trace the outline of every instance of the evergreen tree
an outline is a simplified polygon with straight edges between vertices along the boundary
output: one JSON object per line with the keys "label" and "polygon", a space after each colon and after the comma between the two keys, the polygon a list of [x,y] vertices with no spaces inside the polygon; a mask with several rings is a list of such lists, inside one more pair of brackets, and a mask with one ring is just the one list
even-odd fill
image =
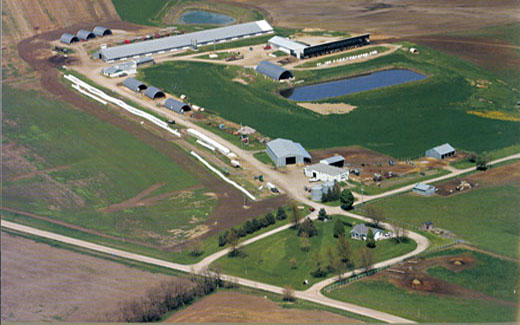
{"label": "evergreen tree", "polygon": [[345,237],[345,231],[343,221],[338,218],[337,218],[334,224],[333,233],[334,237],[337,238],[341,236]]}
{"label": "evergreen tree", "polygon": [[276,219],[281,220],[285,220],[287,217],[287,215],[283,207],[279,207],[277,210],[276,217]]}
{"label": "evergreen tree", "polygon": [[369,229],[368,233],[367,234],[367,247],[371,248],[375,248],[376,247],[376,243],[372,229]]}

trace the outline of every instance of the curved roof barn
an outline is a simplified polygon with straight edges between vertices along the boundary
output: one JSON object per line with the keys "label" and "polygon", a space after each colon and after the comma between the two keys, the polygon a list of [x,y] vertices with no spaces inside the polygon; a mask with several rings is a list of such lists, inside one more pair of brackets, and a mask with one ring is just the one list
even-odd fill
{"label": "curved roof barn", "polygon": [[81,40],[88,40],[96,37],[97,36],[93,33],[89,31],[85,30],[79,30],[76,35]]}
{"label": "curved roof barn", "polygon": [[189,105],[179,101],[172,98],[168,98],[163,105],[165,107],[171,110],[181,114],[192,109],[191,108]]}
{"label": "curved roof barn", "polygon": [[147,86],[143,83],[140,81],[133,78],[128,78],[124,80],[123,85],[128,88],[136,92],[139,92],[143,90],[147,89]]}
{"label": "curved roof barn", "polygon": [[79,38],[76,36],[68,33],[64,33],[60,38],[61,43],[70,44],[74,42],[79,42]]}
{"label": "curved roof barn", "polygon": [[101,37],[105,36],[112,35],[112,31],[110,29],[100,26],[96,26],[95,28],[94,26],[93,33],[97,36]]}
{"label": "curved roof barn", "polygon": [[165,93],[163,92],[159,89],[155,87],[151,86],[145,91],[145,95],[150,98],[153,99],[165,97]]}
{"label": "curved roof barn", "polygon": [[292,73],[288,70],[283,68],[284,67],[279,66],[268,61],[262,61],[257,65],[256,70],[257,71],[274,80],[282,80],[292,78],[294,77]]}

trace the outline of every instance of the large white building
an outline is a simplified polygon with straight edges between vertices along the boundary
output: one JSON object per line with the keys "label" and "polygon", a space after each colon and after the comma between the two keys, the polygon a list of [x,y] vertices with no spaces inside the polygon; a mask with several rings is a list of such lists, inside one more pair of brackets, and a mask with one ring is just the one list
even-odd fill
{"label": "large white building", "polygon": [[341,168],[336,167],[321,163],[311,165],[304,168],[304,172],[305,176],[316,179],[316,180],[328,182],[333,181],[340,182],[349,180],[349,171]]}

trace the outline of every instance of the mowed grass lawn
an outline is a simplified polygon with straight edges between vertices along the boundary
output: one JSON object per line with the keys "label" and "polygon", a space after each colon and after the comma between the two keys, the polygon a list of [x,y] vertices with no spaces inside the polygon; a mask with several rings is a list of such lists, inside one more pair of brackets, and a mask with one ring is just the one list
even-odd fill
{"label": "mowed grass lawn", "polygon": [[[498,82],[492,74],[466,62],[424,47],[418,47],[421,53],[416,55],[400,51],[362,63],[315,71],[294,71],[297,78],[308,83],[341,78],[379,69],[398,68],[418,70],[429,76],[426,80],[329,99],[323,102],[346,102],[358,108],[345,115],[334,114],[325,116],[309,111],[278,95],[278,90],[284,86],[258,75],[255,81],[245,86],[231,80],[241,73],[256,74],[252,70],[235,67],[196,62],[172,62],[151,66],[140,71],[138,78],[175,95],[187,94],[192,102],[207,108],[229,120],[251,126],[270,137],[284,137],[300,142],[308,149],[360,145],[399,158],[421,155],[425,149],[447,142],[458,148],[478,152],[488,151],[520,143],[520,123],[516,122],[488,119],[469,114],[466,110],[487,109],[497,109],[512,114],[519,95],[511,85]],[[487,88],[472,86],[470,80],[488,79],[493,83]],[[485,104],[479,98],[493,101],[493,105]]]}
{"label": "mowed grass lawn", "polygon": [[[304,289],[325,278],[315,278],[310,274],[314,270],[315,262],[312,258],[313,251],[318,250],[324,265],[329,265],[326,253],[329,246],[335,251],[336,247],[336,240],[333,236],[333,228],[334,220],[328,222],[314,221],[319,234],[310,238],[310,248],[308,252],[303,251],[300,246],[301,238],[297,236],[297,230],[289,229],[243,247],[244,256],[238,257],[232,257],[226,256],[220,259],[216,263],[220,264],[223,272],[234,275],[280,286],[289,285],[296,289]],[[390,240],[377,241],[377,247],[373,249],[374,261],[376,262],[402,255],[416,248],[416,243],[410,240],[405,243],[397,244]],[[348,238],[355,259],[356,267],[360,267],[358,252],[365,242]],[[349,224],[361,221],[342,216],[335,216],[332,218],[340,218]],[[349,238],[350,227],[345,225],[345,232]],[[296,261],[296,268],[292,268],[291,261],[293,257]],[[309,286],[302,285],[305,279],[309,279]],[[331,273],[326,276],[331,277],[335,275]]]}
{"label": "mowed grass lawn", "polygon": [[[35,166],[38,170],[59,167],[63,169],[36,176],[18,180],[4,177],[2,197],[4,206],[38,214],[85,227],[118,237],[137,240],[158,245],[166,245],[183,235],[167,232],[172,229],[188,230],[204,222],[206,216],[217,203],[215,199],[207,195],[198,178],[163,154],[147,144],[122,130],[81,111],[73,109],[67,104],[47,98],[34,91],[23,91],[4,86],[4,93],[9,94],[3,98],[3,137],[23,147],[27,150],[20,158]],[[129,206],[120,211],[102,212],[105,207],[130,199],[155,184],[164,184],[148,195],[153,196],[171,192],[171,199],[160,200],[149,206]],[[12,175],[30,171],[22,162],[19,168],[11,171]],[[187,188],[193,187],[195,191],[181,192]]]}
{"label": "mowed grass lawn", "polygon": [[427,257],[464,255],[468,255],[476,258],[476,264],[471,268],[455,272],[446,269],[440,266],[435,266],[427,270],[428,274],[434,277],[504,301],[502,302],[491,300],[463,299],[456,297],[450,297],[405,290],[383,279],[371,279],[355,282],[347,286],[333,290],[328,293],[324,291],[326,295],[332,298],[376,309],[421,322],[514,322],[517,318],[517,309],[506,302],[518,303],[518,295],[513,292],[518,290],[518,263],[496,258],[488,255],[462,249],[453,249],[430,255]]}
{"label": "mowed grass lawn", "polygon": [[518,257],[518,249],[520,221],[519,217],[520,206],[518,198],[520,197],[520,184],[511,184],[495,187],[475,188],[468,192],[446,197],[439,196],[421,197],[410,193],[380,200],[371,204],[382,209],[388,218],[403,221],[418,226],[427,221],[433,221],[434,226],[452,231],[458,238],[467,240],[478,247],[511,257]]}

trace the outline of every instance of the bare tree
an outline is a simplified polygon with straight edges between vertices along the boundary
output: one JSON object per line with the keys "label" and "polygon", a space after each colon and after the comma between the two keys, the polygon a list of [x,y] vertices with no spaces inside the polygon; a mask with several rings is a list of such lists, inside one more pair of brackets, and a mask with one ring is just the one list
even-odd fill
{"label": "bare tree", "polygon": [[365,213],[367,217],[371,219],[373,224],[377,227],[379,227],[379,224],[385,221],[386,219],[383,212],[380,208],[375,207],[371,205],[369,205],[365,207]]}
{"label": "bare tree", "polygon": [[372,250],[365,246],[362,246],[359,251],[361,265],[365,271],[366,272],[368,272],[373,264],[373,255]]}
{"label": "bare tree", "polygon": [[407,237],[408,233],[407,229],[406,229],[402,223],[398,222],[394,222],[393,224],[392,222],[392,229],[397,243],[400,243]]}
{"label": "bare tree", "polygon": [[296,202],[293,201],[291,204],[291,210],[292,214],[291,216],[291,220],[294,225],[295,229],[296,228],[301,219],[301,214],[296,203]]}
{"label": "bare tree", "polygon": [[283,300],[286,301],[290,301],[292,302],[296,300],[295,296],[294,295],[294,289],[290,286],[285,286],[282,291]]}

